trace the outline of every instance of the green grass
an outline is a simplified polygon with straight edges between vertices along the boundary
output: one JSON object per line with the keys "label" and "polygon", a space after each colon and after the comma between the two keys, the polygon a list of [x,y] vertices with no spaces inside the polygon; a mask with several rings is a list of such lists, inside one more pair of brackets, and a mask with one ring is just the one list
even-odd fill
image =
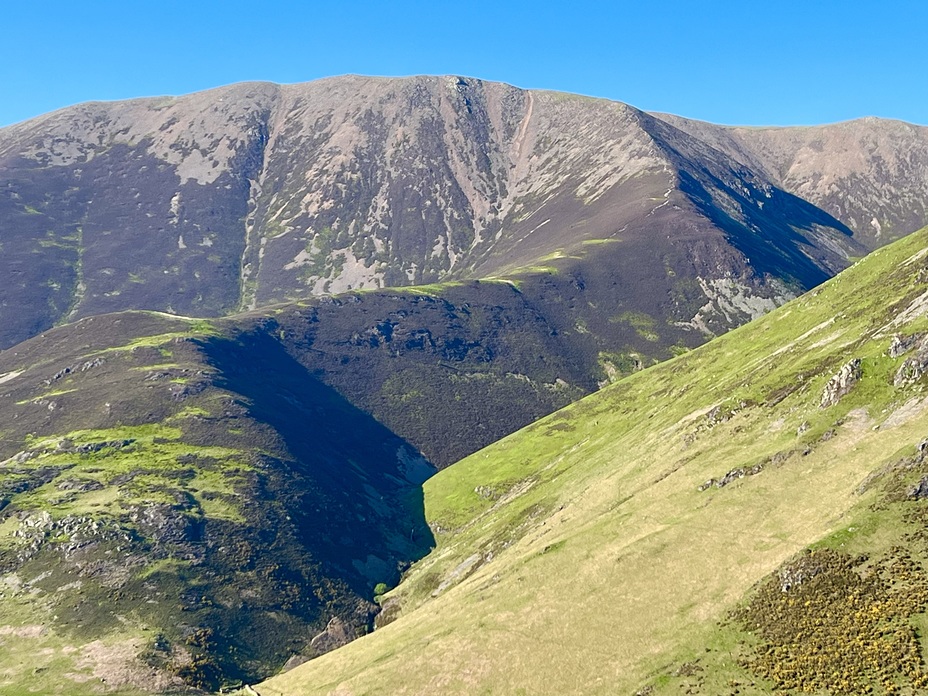
{"label": "green grass", "polygon": [[[88,696],[104,693],[119,696],[133,696],[150,692],[143,687],[151,684],[151,677],[124,654],[125,645],[143,644],[152,638],[150,628],[127,616],[119,627],[112,627],[107,638],[88,646],[68,633],[53,626],[53,607],[47,599],[37,602],[35,596],[43,594],[28,584],[10,584],[8,576],[0,576],[0,595],[2,603],[2,619],[0,623],[0,696],[24,696],[28,694],[41,694],[51,696]],[[125,682],[134,666],[135,685]],[[23,675],[28,675],[28,683],[24,683]],[[31,578],[20,578],[28,583]]]}
{"label": "green grass", "polygon": [[[411,286],[398,286],[387,288],[390,293],[397,293],[411,295],[420,295],[432,297],[436,297],[440,296],[450,288],[459,287],[465,284],[460,281],[444,281],[446,282],[427,284],[419,284]],[[381,292],[383,290],[372,289],[357,291],[362,293]]]}
{"label": "green grass", "polygon": [[59,389],[50,391],[29,399],[17,401],[17,405],[23,405],[29,403],[34,403],[43,400],[76,392],[78,389]]}
{"label": "green grass", "polygon": [[[115,681],[112,676],[119,667],[111,657],[122,654],[120,648],[130,641],[145,642],[145,631],[124,631],[94,648],[94,652],[85,655],[83,650],[67,637],[48,631],[36,638],[22,638],[15,635],[0,636],[0,696],[25,696],[31,694],[41,694],[49,696],[89,696],[103,693],[114,696],[133,696],[150,692],[144,686],[142,668],[137,667],[136,686]],[[24,673],[30,674],[29,687],[22,686],[18,676]],[[105,664],[109,654],[110,665],[101,665],[91,655],[99,655]],[[70,679],[61,680],[62,673],[72,675]],[[111,678],[106,682],[106,674]]]}
{"label": "green grass", "polygon": [[[401,617],[368,637],[256,687],[261,694],[324,693],[338,689],[357,693],[632,693],[647,686],[659,693],[681,693],[680,684],[704,694],[767,693],[772,685],[743,666],[758,641],[729,619],[731,611],[751,600],[751,588],[809,545],[883,552],[903,531],[870,509],[885,495],[877,485],[860,495],[856,491],[872,472],[895,461],[928,433],[924,385],[894,389],[891,377],[903,360],[884,356],[892,331],[911,333],[924,325],[923,317],[897,328],[886,326],[925,291],[917,279],[919,262],[906,263],[928,244],[924,230],[874,254],[832,281],[763,318],[681,356],[628,377],[512,435],[441,472],[424,485],[426,514],[439,544],[385,597],[402,603]],[[862,358],[862,379],[839,404],[823,409],[818,405],[825,383],[851,358]],[[737,468],[765,463],[760,473],[701,491],[701,484]]]}
{"label": "green grass", "polygon": [[[243,453],[235,449],[217,446],[197,446],[183,441],[181,428],[157,424],[147,424],[136,426],[122,426],[109,429],[77,431],[50,438],[32,439],[26,443],[27,449],[42,453],[19,467],[35,470],[48,467],[67,469],[60,477],[99,482],[105,487],[101,490],[78,491],[62,490],[59,486],[60,478],[13,497],[13,501],[21,510],[46,511],[56,518],[90,513],[117,516],[137,505],[154,503],[173,504],[173,490],[190,493],[207,516],[238,522],[243,521],[242,514],[232,502],[236,498],[235,488],[246,471],[252,470]],[[61,441],[69,441],[76,446],[88,443],[132,441],[126,446],[79,454],[56,451]],[[180,459],[194,457],[198,463],[195,468],[179,464]],[[177,418],[206,412],[201,409],[188,408]],[[0,533],[0,544],[11,545],[9,534]],[[114,482],[131,474],[131,480],[117,487]]]}
{"label": "green grass", "polygon": [[607,238],[602,239],[588,239],[581,242],[582,246],[590,246],[620,243],[621,239]]}
{"label": "green grass", "polygon": [[128,343],[117,346],[111,346],[84,357],[88,357],[130,351],[138,348],[151,347],[158,348],[164,357],[171,357],[172,352],[164,346],[176,340],[192,338],[202,338],[220,335],[220,330],[214,323],[206,319],[186,317],[158,312],[144,312],[151,315],[164,317],[182,322],[188,326],[185,330],[167,332],[137,337]]}

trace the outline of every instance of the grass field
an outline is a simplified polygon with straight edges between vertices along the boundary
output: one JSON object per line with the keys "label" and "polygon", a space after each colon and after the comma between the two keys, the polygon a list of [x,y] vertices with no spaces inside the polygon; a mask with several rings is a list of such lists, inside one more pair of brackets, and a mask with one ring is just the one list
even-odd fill
{"label": "grass field", "polygon": [[[514,434],[443,471],[425,484],[426,515],[439,543],[384,600],[400,618],[356,642],[255,687],[260,694],[501,693],[769,693],[775,684],[749,665],[766,638],[732,617],[731,611],[749,608],[762,596],[763,580],[811,546],[872,555],[871,565],[853,566],[855,577],[865,577],[881,557],[891,564],[899,544],[908,544],[921,579],[922,548],[908,539],[919,524],[911,519],[923,503],[888,497],[885,480],[858,492],[870,474],[908,458],[928,432],[928,404],[921,381],[894,388],[893,377],[907,357],[887,358],[892,333],[910,335],[925,330],[925,257],[928,235],[924,230],[870,256],[825,285],[754,322],[689,353],[629,377]],[[822,390],[842,366],[859,357],[861,378],[836,405],[821,408]],[[913,693],[910,677],[865,672],[861,682],[878,693]],[[898,492],[922,471],[914,465],[889,476]],[[915,604],[899,621],[917,630],[926,620]],[[711,480],[732,479],[726,486],[704,485]]]}

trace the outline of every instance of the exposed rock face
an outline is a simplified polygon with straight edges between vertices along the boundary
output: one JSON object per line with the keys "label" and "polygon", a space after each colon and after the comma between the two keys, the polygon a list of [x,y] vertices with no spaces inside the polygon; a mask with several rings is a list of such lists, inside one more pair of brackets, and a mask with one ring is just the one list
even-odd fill
{"label": "exposed rock face", "polygon": [[843,366],[838,373],[833,376],[826,385],[821,396],[820,405],[823,409],[837,404],[846,394],[848,394],[861,377],[861,359],[855,358]]}
{"label": "exposed rock face", "polygon": [[922,341],[925,335],[920,333],[907,336],[902,336],[898,334],[893,335],[890,346],[887,351],[888,356],[895,359],[905,354],[911,350]]}
{"label": "exposed rock face", "polygon": [[922,341],[918,345],[917,349],[913,355],[906,359],[897,371],[893,381],[894,386],[900,387],[918,382],[928,370],[928,342]]}
{"label": "exposed rock face", "polygon": [[5,245],[0,270],[9,281],[0,288],[0,347],[9,346],[67,319],[134,307],[209,317],[302,296],[504,274],[570,260],[609,257],[597,263],[613,270],[598,280],[613,287],[642,286],[641,295],[671,296],[664,311],[707,336],[738,324],[829,277],[864,251],[841,221],[783,189],[770,172],[627,105],[456,77],[381,79],[347,76],[298,85],[243,84],[177,98],[84,104],[0,130],[0,235]]}
{"label": "exposed rock face", "polygon": [[908,490],[908,497],[917,500],[922,500],[928,498],[928,476],[925,476],[920,479],[918,483]]}
{"label": "exposed rock face", "polygon": [[823,570],[821,564],[817,562],[815,558],[808,554],[805,554],[780,568],[778,572],[778,578],[781,591],[785,593],[795,589],[819,575]]}
{"label": "exposed rock face", "polygon": [[356,637],[355,632],[338,617],[333,617],[327,625],[325,630],[317,635],[311,640],[310,645],[311,649],[317,654],[321,654],[328,652],[348,643]]}
{"label": "exposed rock face", "polygon": [[763,465],[759,464],[751,467],[741,467],[731,470],[718,479],[713,478],[698,487],[698,491],[704,491],[712,487],[722,488],[733,482],[748,476],[752,476],[760,473],[763,469]]}

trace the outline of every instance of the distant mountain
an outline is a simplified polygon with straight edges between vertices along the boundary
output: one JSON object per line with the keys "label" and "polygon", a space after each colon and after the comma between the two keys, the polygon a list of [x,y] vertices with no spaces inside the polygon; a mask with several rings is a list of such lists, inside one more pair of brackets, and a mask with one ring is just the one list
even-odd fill
{"label": "distant mountain", "polygon": [[764,175],[778,186],[822,208],[854,230],[856,239],[871,249],[881,246],[923,227],[928,221],[928,128],[897,121],[869,118],[822,126],[778,128],[746,128],[718,126],[660,113],[661,119],[709,144]]}
{"label": "distant mountain", "polygon": [[[727,328],[744,320],[719,306],[771,306],[833,275],[866,250],[843,222],[782,189],[777,177],[662,121],[623,104],[454,77],[385,79],[348,76],[289,86],[250,82],[182,97],[83,104],[0,130],[0,271],[9,280],[0,291],[0,345],[7,347],[67,320],[115,310],[150,309],[195,316],[218,316],[309,295],[500,275],[545,266],[551,258],[578,256],[609,269],[607,286],[631,284],[661,305],[657,321],[702,323],[713,312]],[[599,262],[600,249],[589,245],[605,239],[623,247]]]}

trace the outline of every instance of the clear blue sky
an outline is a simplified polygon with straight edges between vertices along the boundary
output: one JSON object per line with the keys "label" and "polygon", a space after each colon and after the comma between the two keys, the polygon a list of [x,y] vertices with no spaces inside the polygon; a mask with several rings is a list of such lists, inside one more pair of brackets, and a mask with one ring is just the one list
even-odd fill
{"label": "clear blue sky", "polygon": [[0,53],[0,126],[77,102],[184,93],[245,80],[297,82],[346,73],[379,75],[458,74],[502,81],[522,87],[554,89],[616,99],[649,110],[665,111],[720,123],[793,125],[830,122],[874,114],[928,125],[928,0],[814,0],[734,1],[692,0],[519,2],[477,0],[470,2],[296,2],[285,0],[154,2],[146,0],[7,0],[3,3]]}

